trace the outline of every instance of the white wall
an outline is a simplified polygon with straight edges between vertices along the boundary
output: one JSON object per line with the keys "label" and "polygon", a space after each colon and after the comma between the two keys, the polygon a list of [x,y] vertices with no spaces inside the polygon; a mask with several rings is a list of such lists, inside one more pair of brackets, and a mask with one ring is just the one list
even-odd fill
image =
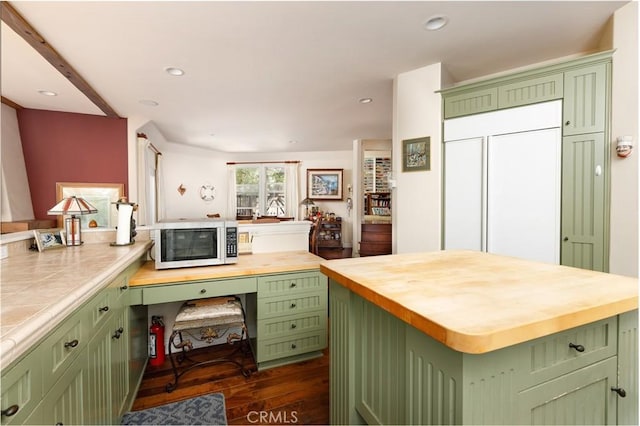
{"label": "white wall", "polygon": [[1,178],[1,221],[6,222],[34,219],[34,215],[22,147],[16,111],[8,105],[2,104],[0,113],[1,119],[0,148]]}
{"label": "white wall", "polygon": [[[441,96],[434,91],[441,89],[441,64],[438,63],[398,75],[394,82],[393,157],[393,169],[397,185],[392,194],[394,205],[392,212],[394,244],[394,253],[401,253],[439,250],[441,246],[441,143],[442,139],[441,130],[442,117],[441,112]],[[431,171],[402,172],[402,140],[426,136],[431,137]]]}
{"label": "white wall", "polygon": [[[638,123],[639,116],[638,55],[639,44],[638,35],[639,8],[637,2],[631,2],[614,13],[613,34],[613,46],[616,50],[613,56],[613,65],[611,147],[612,162],[611,171],[611,224],[610,247],[610,272],[631,276],[638,276],[638,232],[639,211],[638,207],[640,148],[638,141],[639,134]],[[632,135],[634,143],[634,152],[628,157],[623,159],[616,156],[615,149],[617,136]]]}

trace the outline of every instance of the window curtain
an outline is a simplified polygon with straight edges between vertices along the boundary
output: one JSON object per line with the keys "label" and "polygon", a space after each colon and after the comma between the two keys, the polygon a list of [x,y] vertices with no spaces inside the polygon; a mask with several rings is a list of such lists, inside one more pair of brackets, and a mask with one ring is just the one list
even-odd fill
{"label": "window curtain", "polygon": [[162,154],[158,152],[155,156],[155,176],[154,189],[156,196],[155,208],[156,216],[156,222],[166,218],[165,203],[165,191],[163,167],[163,158]]}
{"label": "window curtain", "polygon": [[237,216],[237,200],[236,177],[236,166],[233,164],[227,164],[228,189],[227,212],[227,219],[235,219]]}
{"label": "window curtain", "polygon": [[298,220],[299,212],[299,162],[287,162],[285,165],[285,215],[288,217],[292,217]]}
{"label": "window curtain", "polygon": [[137,157],[138,181],[137,219],[139,226],[151,225],[164,216],[164,198],[161,192],[163,187],[162,183],[162,155],[145,136],[138,136]]}

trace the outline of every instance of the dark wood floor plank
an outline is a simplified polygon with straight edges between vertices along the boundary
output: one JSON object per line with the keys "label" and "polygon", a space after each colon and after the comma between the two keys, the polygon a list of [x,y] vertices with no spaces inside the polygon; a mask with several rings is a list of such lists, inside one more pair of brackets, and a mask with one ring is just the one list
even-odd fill
{"label": "dark wood floor plank", "polygon": [[[168,359],[159,367],[148,366],[133,406],[133,410],[148,408],[215,392],[224,393],[228,421],[230,425],[241,424],[329,424],[329,363],[328,350],[322,357],[257,372],[253,358],[250,354],[244,359],[245,365],[253,371],[249,378],[243,376],[235,365],[228,363],[212,365],[193,369],[180,378],[178,387],[170,394],[165,391],[166,384],[174,380],[171,365]],[[229,351],[222,345],[193,350],[189,356],[195,361],[213,359]]]}

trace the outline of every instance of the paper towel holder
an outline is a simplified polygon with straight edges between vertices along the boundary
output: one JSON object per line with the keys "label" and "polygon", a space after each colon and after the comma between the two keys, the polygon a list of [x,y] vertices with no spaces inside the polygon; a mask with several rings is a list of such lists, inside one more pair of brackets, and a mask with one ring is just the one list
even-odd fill
{"label": "paper towel holder", "polygon": [[[127,202],[127,197],[122,197],[117,202],[111,203],[115,205],[118,212],[118,224],[125,223],[125,228],[119,232],[118,230],[118,226],[116,226],[116,242],[109,243],[112,246],[125,246],[134,244],[135,242],[134,237],[138,234],[135,230],[136,225],[133,216],[133,212],[138,208],[136,203]],[[121,211],[120,206],[131,206],[131,210],[123,208]],[[124,231],[124,235],[120,234]]]}

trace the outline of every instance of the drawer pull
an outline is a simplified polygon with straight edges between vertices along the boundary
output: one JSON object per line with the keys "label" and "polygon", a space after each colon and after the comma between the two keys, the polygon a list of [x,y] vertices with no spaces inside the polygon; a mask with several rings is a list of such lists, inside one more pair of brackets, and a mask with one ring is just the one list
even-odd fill
{"label": "drawer pull", "polygon": [[290,285],[290,288],[294,288],[296,287],[296,283],[294,282],[293,281]]}
{"label": "drawer pull", "polygon": [[291,324],[291,329],[294,329],[298,326],[294,323]]}
{"label": "drawer pull", "polygon": [[121,290],[123,291],[128,289],[128,286],[126,285],[122,286],[121,285],[120,290]]}
{"label": "drawer pull", "polygon": [[570,121],[566,121],[565,124],[567,126],[568,126],[572,123]]}
{"label": "drawer pull", "polygon": [[626,397],[626,391],[622,388],[617,387],[613,387],[612,386],[611,391],[616,392],[619,396],[623,398]]}
{"label": "drawer pull", "polygon": [[62,426],[65,424],[61,422],[58,422],[54,425],[57,426]]}
{"label": "drawer pull", "polygon": [[290,308],[296,308],[296,303],[291,303]]}
{"label": "drawer pull", "polygon": [[291,345],[291,349],[296,349],[297,347],[298,346],[294,343],[292,344]]}
{"label": "drawer pull", "polygon": [[103,306],[105,307],[102,307],[98,309],[100,313],[101,312],[105,312],[109,311],[109,307],[107,306]]}
{"label": "drawer pull", "polygon": [[116,330],[114,336],[113,334],[112,338],[119,339],[121,336],[124,330],[123,327],[121,327]]}
{"label": "drawer pull", "polygon": [[15,404],[8,407],[8,408],[1,411],[1,415],[4,416],[9,417],[15,415],[19,410],[19,406]]}
{"label": "drawer pull", "polygon": [[578,345],[571,343],[569,343],[569,347],[574,349],[578,352],[584,352],[585,350],[584,346],[578,344]]}
{"label": "drawer pull", "polygon": [[65,342],[64,345],[65,348],[74,348],[78,345],[79,341],[76,339],[73,340],[69,342]]}
{"label": "drawer pull", "polygon": [[205,289],[201,289],[200,292],[201,294],[205,294],[207,290]]}

